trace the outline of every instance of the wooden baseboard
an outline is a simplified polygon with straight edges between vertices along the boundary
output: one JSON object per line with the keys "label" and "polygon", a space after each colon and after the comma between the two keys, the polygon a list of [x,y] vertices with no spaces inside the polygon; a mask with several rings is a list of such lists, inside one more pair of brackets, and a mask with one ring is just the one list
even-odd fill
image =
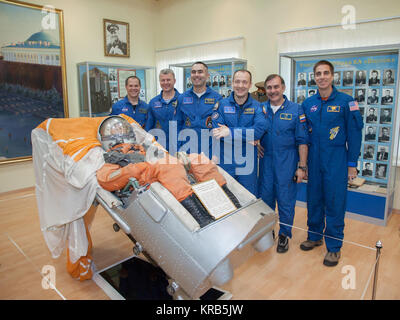
{"label": "wooden baseboard", "polygon": [[6,197],[13,194],[20,193],[29,192],[33,192],[35,191],[35,187],[26,187],[28,188],[23,188],[14,190],[1,193],[0,192],[0,197]]}
{"label": "wooden baseboard", "polygon": [[392,213],[396,214],[400,214],[400,209],[392,209]]}

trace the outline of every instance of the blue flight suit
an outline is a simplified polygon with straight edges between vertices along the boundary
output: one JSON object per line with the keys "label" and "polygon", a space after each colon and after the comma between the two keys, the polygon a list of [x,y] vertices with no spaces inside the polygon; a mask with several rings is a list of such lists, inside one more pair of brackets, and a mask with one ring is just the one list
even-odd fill
{"label": "blue flight suit", "polygon": [[291,226],[293,222],[295,211],[297,183],[293,180],[298,166],[299,156],[298,149],[299,145],[309,143],[308,129],[304,112],[301,106],[296,103],[289,101],[285,95],[284,102],[280,108],[274,114],[269,101],[265,103],[264,108],[265,115],[267,122],[267,131],[262,138],[260,142],[264,150],[264,156],[260,159],[259,194],[263,201],[274,210],[278,202],[279,218],[281,223],[279,231],[279,235],[284,235],[290,238],[292,237]]}
{"label": "blue flight suit", "polygon": [[362,135],[363,121],[357,102],[350,96],[339,91],[333,86],[333,91],[327,100],[322,100],[319,92],[304,101],[302,105],[305,112],[310,132],[310,144],[308,162],[307,204],[308,214],[307,222],[308,226],[308,240],[316,241],[322,238],[320,234],[325,234],[326,247],[329,252],[339,252],[343,242],[332,238],[343,239],[344,221],[345,214],[348,178],[348,167],[356,167],[360,152]]}
{"label": "blue flight suit", "polygon": [[125,96],[125,98],[120,100],[113,105],[112,108],[110,115],[113,115],[126,114],[137,122],[144,128],[145,125],[147,120],[148,110],[148,105],[143,101],[139,99],[138,104],[134,107],[130,102],[127,96]]}
{"label": "blue flight suit", "polygon": [[175,93],[174,97],[167,103],[162,97],[162,92],[158,95],[151,99],[148,105],[148,116],[147,121],[145,126],[145,130],[148,131],[155,128],[160,129],[165,133],[166,138],[165,143],[160,143],[168,150],[170,150],[169,129],[170,121],[173,121],[174,115],[175,115],[178,101],[179,93],[175,88]]}
{"label": "blue flight suit", "polygon": [[[215,108],[212,118],[212,122],[213,128],[219,128],[218,124],[225,125],[230,128],[230,136],[226,137],[220,139],[220,147],[218,151],[219,165],[249,191],[257,196],[257,176],[258,162],[257,147],[249,143],[249,141],[259,140],[265,132],[267,125],[261,104],[249,95],[246,101],[242,106],[238,105],[234,98],[234,91],[230,96],[221,100]],[[247,166],[248,169],[243,169]]]}
{"label": "blue flight suit", "polygon": [[[199,153],[203,152],[207,157],[211,158],[212,154],[212,140],[210,130],[212,127],[212,122],[211,117],[215,104],[222,98],[221,95],[207,86],[206,88],[206,92],[199,98],[193,90],[193,88],[189,89],[178,97],[178,103],[176,116],[174,118],[177,122],[178,134],[185,129],[192,129],[191,136],[186,137],[185,141],[178,141],[178,148],[189,153]],[[189,150],[185,149],[190,145],[183,146],[192,139],[195,140],[197,137],[197,146],[194,144],[190,144],[191,148]],[[201,134],[202,130],[207,130],[203,133],[208,133],[211,138],[205,139],[201,139]]]}

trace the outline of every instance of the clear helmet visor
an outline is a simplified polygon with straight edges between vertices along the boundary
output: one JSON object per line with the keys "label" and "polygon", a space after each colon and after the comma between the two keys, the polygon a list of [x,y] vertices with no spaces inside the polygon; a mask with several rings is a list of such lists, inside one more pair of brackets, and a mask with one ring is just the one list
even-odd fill
{"label": "clear helmet visor", "polygon": [[126,143],[136,143],[135,134],[133,128],[127,120],[119,116],[112,116],[107,118],[100,124],[98,132],[98,138],[101,143],[104,150],[107,151],[111,148],[119,144]]}

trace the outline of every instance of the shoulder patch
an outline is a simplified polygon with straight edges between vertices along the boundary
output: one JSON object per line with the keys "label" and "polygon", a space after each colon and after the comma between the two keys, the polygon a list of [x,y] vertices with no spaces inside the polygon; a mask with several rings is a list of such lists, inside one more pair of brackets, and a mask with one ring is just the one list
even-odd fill
{"label": "shoulder patch", "polygon": [[359,106],[357,102],[358,101],[352,101],[348,103],[350,104],[349,105],[350,111],[354,111],[359,110]]}

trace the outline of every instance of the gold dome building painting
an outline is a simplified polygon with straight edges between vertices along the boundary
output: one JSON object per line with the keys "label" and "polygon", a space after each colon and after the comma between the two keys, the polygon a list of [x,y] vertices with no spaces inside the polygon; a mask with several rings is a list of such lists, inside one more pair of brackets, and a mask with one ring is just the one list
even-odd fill
{"label": "gold dome building painting", "polygon": [[[0,0],[0,163],[30,159],[32,154],[31,137],[31,131],[45,119],[63,117],[67,116],[65,77],[64,48],[60,30],[60,16],[63,12],[56,9],[51,12],[43,10],[40,6],[7,2]],[[53,25],[48,25],[43,22],[50,15],[54,15]],[[24,21],[23,25],[19,21]]]}

